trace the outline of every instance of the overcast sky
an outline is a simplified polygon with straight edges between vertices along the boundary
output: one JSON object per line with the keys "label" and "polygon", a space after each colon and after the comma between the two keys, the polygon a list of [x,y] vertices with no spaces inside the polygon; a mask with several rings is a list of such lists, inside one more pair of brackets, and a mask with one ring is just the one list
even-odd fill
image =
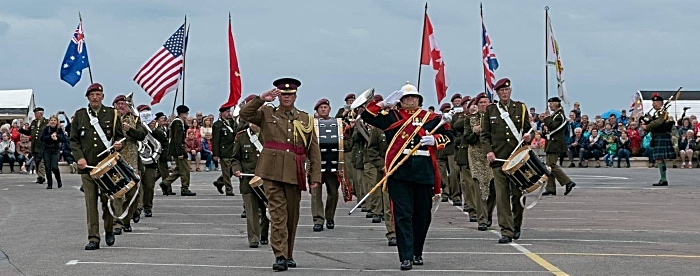
{"label": "overcast sky", "polygon": [[[243,96],[260,93],[272,87],[272,80],[289,75],[302,81],[296,106],[310,112],[315,102],[322,97],[330,98],[333,111],[342,106],[342,98],[349,92],[360,93],[371,86],[384,96],[400,88],[406,81],[417,82],[424,1],[409,0],[379,1],[375,0],[349,1],[228,1],[224,0],[186,1],[163,0],[145,1],[126,0],[116,1],[38,0],[3,0],[0,21],[0,89],[34,89],[37,106],[46,107],[48,114],[64,109],[69,113],[88,104],[83,94],[90,83],[86,69],[83,79],[73,88],[60,79],[60,66],[71,36],[78,22],[78,11],[82,12],[85,35],[94,81],[104,84],[106,95],[105,104],[110,104],[116,95],[134,92],[137,104],[150,102],[150,98],[132,79],[138,69],[182,23],[185,14],[191,27],[186,64],[186,103],[191,109],[213,114],[228,97],[227,21],[230,10],[242,77]],[[634,91],[655,89],[674,90],[681,85],[687,90],[700,90],[698,43],[700,3],[692,1],[540,1],[484,1],[485,23],[500,64],[496,78],[509,77],[513,84],[513,98],[541,110],[545,107],[544,54],[544,5],[550,5],[550,15],[560,48],[570,99],[581,102],[584,114],[598,114],[611,108],[629,108]],[[483,90],[481,56],[481,30],[478,1],[430,1],[428,11],[451,81],[446,102],[453,93],[474,95]],[[425,99],[425,106],[437,105],[433,70],[424,66],[420,89]],[[172,108],[174,92],[167,95],[154,109],[168,113]],[[550,96],[556,95],[555,74],[550,70]]]}

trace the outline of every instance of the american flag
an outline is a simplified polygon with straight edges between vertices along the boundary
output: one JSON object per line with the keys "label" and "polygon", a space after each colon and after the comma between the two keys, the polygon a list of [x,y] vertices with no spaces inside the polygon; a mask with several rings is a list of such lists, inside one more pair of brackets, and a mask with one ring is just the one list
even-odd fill
{"label": "american flag", "polygon": [[484,79],[486,86],[487,91],[485,91],[490,101],[493,100],[493,90],[495,83],[495,70],[497,70],[499,66],[498,61],[492,47],[491,42],[483,21],[483,12],[481,16],[482,24],[482,50],[484,73]]}
{"label": "american flag", "polygon": [[151,106],[159,103],[163,96],[174,90],[178,87],[183,65],[187,37],[185,33],[185,24],[183,24],[141,67],[133,79],[152,97]]}

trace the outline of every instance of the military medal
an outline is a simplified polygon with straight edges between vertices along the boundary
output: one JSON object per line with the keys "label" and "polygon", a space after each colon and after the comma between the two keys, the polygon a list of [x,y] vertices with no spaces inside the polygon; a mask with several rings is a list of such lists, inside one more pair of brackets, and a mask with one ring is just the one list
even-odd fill
{"label": "military medal", "polygon": [[419,118],[415,117],[414,116],[412,125],[415,126],[422,126],[423,124]]}

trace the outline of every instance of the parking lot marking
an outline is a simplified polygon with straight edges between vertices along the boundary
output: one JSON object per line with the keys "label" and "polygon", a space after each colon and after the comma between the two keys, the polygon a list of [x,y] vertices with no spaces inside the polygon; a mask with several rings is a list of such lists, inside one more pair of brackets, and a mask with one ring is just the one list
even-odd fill
{"label": "parking lot marking", "polygon": [[[86,264],[117,265],[125,265],[132,266],[136,265],[147,266],[159,266],[182,267],[195,267],[218,268],[258,269],[271,270],[271,267],[245,266],[223,265],[197,264],[175,264],[153,263],[120,262],[81,261],[77,260],[71,260],[65,264],[68,265]],[[514,273],[518,274],[527,273],[535,273],[540,274],[549,272],[543,271],[528,271],[486,270],[445,270],[417,269],[416,272],[428,272],[439,273],[437,272],[447,273],[451,272],[458,273],[486,273],[495,274]],[[365,269],[343,268],[322,268],[300,267],[290,269],[293,270],[324,271],[346,271],[369,272],[397,272],[397,269]]]}
{"label": "parking lot marking", "polygon": [[558,253],[537,253],[543,255],[563,255],[586,256],[595,256],[618,257],[647,257],[668,258],[700,258],[700,255],[688,255],[666,254],[636,254],[614,253],[586,253],[564,252]]}

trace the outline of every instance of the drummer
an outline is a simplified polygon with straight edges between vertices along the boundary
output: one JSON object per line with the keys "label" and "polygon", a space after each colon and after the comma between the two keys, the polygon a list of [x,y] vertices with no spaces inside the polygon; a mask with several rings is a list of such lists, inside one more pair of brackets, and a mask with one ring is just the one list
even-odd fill
{"label": "drummer", "polygon": [[[70,139],[72,152],[77,162],[84,192],[87,214],[88,236],[88,243],[84,250],[95,250],[100,248],[99,214],[97,206],[98,190],[96,182],[89,176],[90,170],[88,166],[96,166],[107,155],[97,156],[114,142],[114,149],[121,150],[121,144],[115,142],[124,137],[121,121],[115,109],[101,104],[104,97],[103,86],[97,82],[89,86],[85,95],[89,101],[89,106],[78,109],[75,113],[70,132]],[[110,214],[107,207],[108,201],[106,193],[102,193],[99,197],[101,197],[106,244],[111,247],[115,242],[115,237],[113,231],[113,218]],[[97,124],[92,125],[90,120],[96,120]]]}
{"label": "drummer", "polygon": [[[337,172],[332,172],[322,167],[322,171],[321,184],[325,184],[326,188],[327,198],[325,206],[324,205],[322,196],[323,192],[321,185],[311,191],[312,195],[311,204],[311,211],[313,219],[313,231],[316,232],[323,231],[324,221],[326,222],[326,228],[333,229],[335,225],[334,218],[337,207],[339,194],[339,184]],[[318,101],[314,107],[315,112],[318,114],[318,119],[323,120],[331,120],[330,114],[331,110],[330,103],[328,99],[323,98]],[[323,160],[325,156],[321,155],[322,161],[331,162],[331,160]]]}
{"label": "drummer", "polygon": [[[495,159],[508,159],[515,149],[519,147],[522,142],[529,142],[531,137],[529,133],[531,128],[527,106],[522,102],[511,100],[511,81],[507,78],[502,78],[495,84],[494,89],[498,96],[499,102],[488,106],[481,123],[482,127],[480,138],[482,146],[493,171],[496,196],[497,215],[502,237],[497,242],[502,243],[510,243],[513,239],[517,240],[520,236],[524,209],[517,200],[522,196],[522,192],[514,182],[509,180],[502,168],[503,162]],[[508,114],[505,120],[501,117],[502,112]]]}

